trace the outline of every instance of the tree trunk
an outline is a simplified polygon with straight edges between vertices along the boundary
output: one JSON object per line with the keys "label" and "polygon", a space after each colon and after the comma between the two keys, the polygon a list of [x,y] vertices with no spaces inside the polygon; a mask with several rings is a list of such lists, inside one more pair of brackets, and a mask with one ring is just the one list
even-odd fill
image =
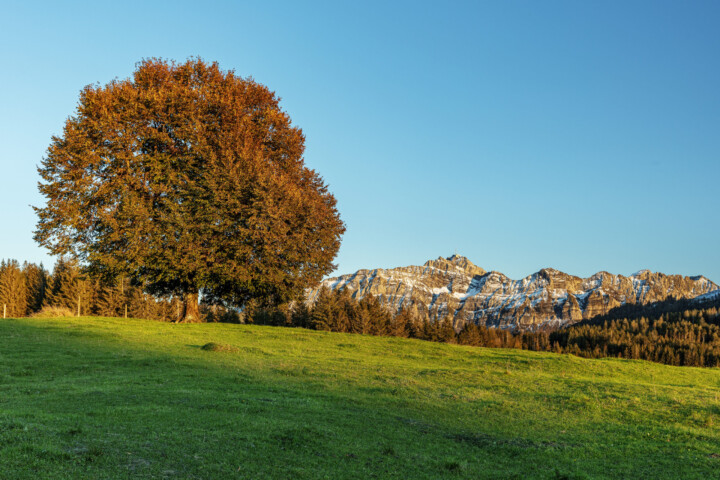
{"label": "tree trunk", "polygon": [[186,293],[183,298],[184,304],[181,318],[179,319],[179,323],[198,323],[202,321],[199,309],[199,293]]}

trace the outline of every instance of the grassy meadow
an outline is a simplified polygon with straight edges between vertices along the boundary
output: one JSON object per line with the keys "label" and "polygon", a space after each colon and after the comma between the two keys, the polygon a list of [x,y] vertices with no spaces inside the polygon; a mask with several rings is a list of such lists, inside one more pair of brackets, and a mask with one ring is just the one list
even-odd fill
{"label": "grassy meadow", "polygon": [[571,356],[513,350],[486,349],[408,340],[270,327],[222,324],[176,325],[149,321],[85,317],[81,318],[0,320],[0,479],[195,479],[542,478],[553,479],[598,478],[720,478],[720,371],[615,359],[589,360]]}

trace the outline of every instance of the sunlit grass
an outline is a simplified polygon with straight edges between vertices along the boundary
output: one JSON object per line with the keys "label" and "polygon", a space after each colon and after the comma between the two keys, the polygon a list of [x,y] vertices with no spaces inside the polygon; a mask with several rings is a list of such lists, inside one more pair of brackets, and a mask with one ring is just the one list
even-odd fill
{"label": "sunlit grass", "polygon": [[720,370],[679,368],[639,361],[593,360],[524,351],[480,349],[393,338],[383,338],[279,328],[215,324],[175,325],[136,320],[88,318],[7,320],[0,322],[0,478],[483,478],[716,478],[720,467]]}

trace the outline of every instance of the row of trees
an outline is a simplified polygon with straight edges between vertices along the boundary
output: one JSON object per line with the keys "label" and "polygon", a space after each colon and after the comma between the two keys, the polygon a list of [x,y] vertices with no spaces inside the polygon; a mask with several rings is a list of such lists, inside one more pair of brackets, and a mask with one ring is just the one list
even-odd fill
{"label": "row of trees", "polygon": [[[248,302],[243,312],[214,305],[201,305],[201,313],[206,321],[239,322],[307,328],[326,331],[415,338],[430,341],[494,348],[511,348],[568,353],[589,358],[612,357],[647,360],[674,365],[701,366],[720,366],[720,300],[705,304],[702,308],[688,309],[689,304],[670,303],[650,306],[645,310],[637,310],[638,317],[620,318],[613,314],[550,332],[510,331],[468,323],[456,331],[451,316],[429,318],[426,313],[411,309],[404,309],[394,315],[385,307],[382,297],[366,297],[358,301],[346,290],[338,291],[322,289],[312,307],[303,303],[286,303],[276,307],[263,306],[260,302]],[[58,260],[51,273],[41,265],[13,260],[0,260],[0,305],[7,317],[18,317],[55,312],[68,315],[124,316],[176,322],[183,316],[183,303],[178,297],[158,298],[143,292],[142,288],[121,277],[109,284],[83,275],[76,261],[66,257]]]}
{"label": "row of trees", "polygon": [[714,306],[707,308],[664,313],[656,318],[648,317],[614,319],[592,324],[580,324],[550,333],[550,341],[561,345],[564,350],[581,356],[594,358],[607,356],[648,360],[672,365],[720,367],[720,314],[718,308]]}
{"label": "row of trees", "polygon": [[286,305],[281,308],[258,308],[247,311],[246,321],[260,324],[302,327],[329,331],[415,338],[424,340],[494,348],[512,348],[572,354],[588,358],[613,357],[648,360],[672,365],[720,367],[720,305],[709,305],[701,309],[687,309],[673,312],[655,305],[652,311],[660,313],[654,317],[611,319],[579,324],[550,332],[512,331],[468,323],[458,331],[453,326],[452,317],[431,318],[416,310],[402,310],[394,316],[384,307],[382,298],[374,297],[355,301],[347,291],[330,291],[322,289],[313,307],[298,303],[293,309]]}
{"label": "row of trees", "polygon": [[182,302],[176,298],[160,299],[144,293],[142,289],[135,285],[131,285],[129,279],[120,277],[110,283],[84,276],[76,261],[70,258],[59,258],[51,273],[41,265],[25,262],[21,265],[17,260],[10,259],[0,261],[0,305],[6,317],[20,317],[42,314],[122,316],[168,321],[176,321],[182,313]]}

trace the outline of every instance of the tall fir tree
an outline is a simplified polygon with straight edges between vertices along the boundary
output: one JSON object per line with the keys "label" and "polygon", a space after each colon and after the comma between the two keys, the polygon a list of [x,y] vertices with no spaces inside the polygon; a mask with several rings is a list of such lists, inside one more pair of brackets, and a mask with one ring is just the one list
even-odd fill
{"label": "tall fir tree", "polygon": [[130,288],[124,276],[119,276],[114,284],[103,286],[99,292],[97,306],[97,314],[101,316],[116,317],[125,316],[125,311],[128,305],[128,289]]}
{"label": "tall fir tree", "polygon": [[50,289],[46,297],[45,306],[68,308],[78,316],[93,314],[94,302],[96,294],[95,289],[97,285],[95,281],[85,278],[81,274],[77,261],[69,257],[60,257],[56,263],[52,276],[50,284]]}
{"label": "tall fir tree", "polygon": [[34,313],[40,311],[43,305],[45,298],[49,280],[49,274],[42,264],[38,265],[28,262],[24,262],[22,269],[26,279],[28,291],[28,307],[29,313]]}
{"label": "tall fir tree", "polygon": [[3,260],[0,264],[0,305],[6,317],[22,317],[26,315],[28,311],[28,290],[25,276],[16,260]]}

